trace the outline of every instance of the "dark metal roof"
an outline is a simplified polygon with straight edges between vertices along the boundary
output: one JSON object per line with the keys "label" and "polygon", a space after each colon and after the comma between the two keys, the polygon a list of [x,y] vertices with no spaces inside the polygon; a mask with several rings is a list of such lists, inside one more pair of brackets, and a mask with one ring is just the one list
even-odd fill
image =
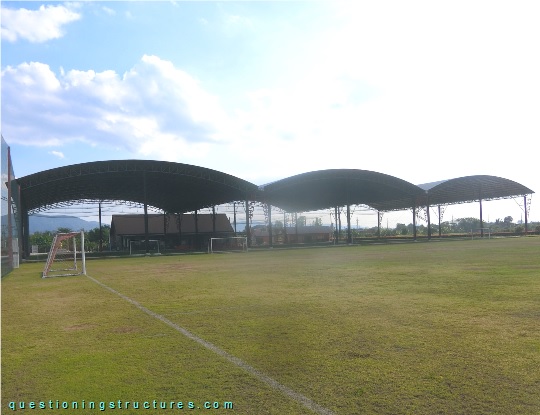
{"label": "dark metal roof", "polygon": [[494,176],[484,175],[474,175],[431,183],[417,185],[428,193],[429,197],[429,203],[432,205],[462,203],[474,201],[481,199],[485,200],[505,198],[515,196],[521,196],[534,193],[531,189],[511,180]]}
{"label": "dark metal roof", "polygon": [[201,167],[171,162],[140,160],[113,160],[86,163],[62,167],[33,174],[17,179],[21,189],[22,203],[29,212],[35,211],[64,202],[92,200],[122,200],[143,204],[145,200],[144,185],[146,180],[146,198],[148,205],[161,209],[167,212],[180,213],[237,200],[244,200],[252,194],[256,194],[258,190],[257,186],[245,180],[217,171]]}
{"label": "dark metal roof", "polygon": [[269,203],[290,212],[309,211],[347,205],[366,205],[376,210],[385,211],[408,209],[414,206],[425,206],[429,198],[430,205],[460,203],[483,199],[493,199],[532,194],[532,190],[514,181],[493,176],[471,176],[425,184],[418,186],[396,177],[372,171],[349,169],[337,169],[316,171],[300,174],[258,187],[252,183],[225,173],[201,167],[171,162],[140,160],[112,160],[86,163],[62,167],[37,173],[17,179],[20,186],[22,208],[31,213],[61,204],[79,201],[121,200],[144,204],[146,187],[146,204],[171,213],[181,213],[234,201],[247,200]]}
{"label": "dark metal roof", "polygon": [[304,211],[315,210],[350,204],[363,204],[378,210],[394,210],[408,208],[420,197],[424,194],[423,190],[413,184],[401,179],[388,175],[372,171],[348,169],[331,169],[304,173],[274,182],[261,187],[265,201],[289,211]]}

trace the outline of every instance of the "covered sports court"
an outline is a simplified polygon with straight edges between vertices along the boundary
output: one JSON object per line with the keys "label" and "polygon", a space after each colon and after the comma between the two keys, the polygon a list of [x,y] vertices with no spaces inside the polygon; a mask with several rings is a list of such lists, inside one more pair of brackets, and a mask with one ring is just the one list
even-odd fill
{"label": "covered sports court", "polygon": [[[429,207],[478,201],[480,221],[482,221],[482,201],[523,196],[524,206],[529,206],[527,197],[535,192],[521,184],[508,179],[486,175],[476,175],[417,185],[393,176],[377,172],[353,169],[333,169],[303,173],[260,186],[226,173],[202,167],[172,162],[141,160],[112,160],[85,163],[67,166],[40,172],[17,179],[19,194],[23,251],[26,258],[29,254],[29,215],[55,207],[77,203],[100,203],[106,201],[122,201],[143,205],[146,219],[148,207],[156,208],[168,214],[179,214],[217,206],[221,204],[241,201],[245,205],[246,219],[246,229],[248,236],[253,201],[267,207],[270,234],[272,230],[271,206],[275,206],[289,212],[299,212],[345,206],[347,214],[347,242],[352,243],[350,218],[352,205],[364,205],[378,212],[379,229],[382,212],[412,209],[416,239],[416,211],[420,208],[426,208],[429,234],[431,238]],[[528,209],[525,209],[525,231],[528,224]]]}

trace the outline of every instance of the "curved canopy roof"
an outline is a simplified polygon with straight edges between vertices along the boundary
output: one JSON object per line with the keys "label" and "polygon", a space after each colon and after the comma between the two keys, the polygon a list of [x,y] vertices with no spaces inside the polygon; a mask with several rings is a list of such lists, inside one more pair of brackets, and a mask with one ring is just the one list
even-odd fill
{"label": "curved canopy roof", "polygon": [[534,193],[531,189],[511,180],[494,176],[484,175],[474,175],[437,182],[418,185],[429,194],[429,203],[433,205],[442,204],[464,203],[474,201],[481,199],[486,200],[493,199],[497,199]]}
{"label": "curved canopy roof", "polygon": [[264,193],[265,201],[289,211],[307,211],[351,204],[364,204],[378,210],[392,210],[406,208],[412,206],[418,198],[424,194],[422,189],[404,180],[388,175],[371,171],[347,169],[334,169],[310,172],[297,175],[274,182],[261,187]]}
{"label": "curved canopy roof", "polygon": [[88,200],[118,200],[129,201],[143,204],[145,200],[145,188],[147,204],[171,213],[181,213],[236,200],[244,200],[259,191],[257,186],[245,180],[217,171],[201,167],[171,162],[140,160],[113,160],[86,163],[62,167],[33,174],[17,179],[21,189],[21,201],[25,209],[29,212],[64,202]]}
{"label": "curved canopy roof", "polygon": [[362,204],[381,211],[400,210],[418,206],[445,204],[461,203],[470,201],[503,198],[534,193],[531,189],[508,179],[488,175],[471,176],[420,185],[415,185],[396,177],[372,171],[349,169],[337,169],[314,171],[293,176],[259,187],[252,183],[225,173],[201,167],[171,162],[140,160],[113,160],[86,163],[62,167],[37,173],[17,179],[21,192],[22,209],[30,213],[45,209],[59,204],[80,201],[120,200],[149,205],[170,213],[181,213],[239,200],[248,200],[268,203],[290,212],[317,210],[338,206]]}

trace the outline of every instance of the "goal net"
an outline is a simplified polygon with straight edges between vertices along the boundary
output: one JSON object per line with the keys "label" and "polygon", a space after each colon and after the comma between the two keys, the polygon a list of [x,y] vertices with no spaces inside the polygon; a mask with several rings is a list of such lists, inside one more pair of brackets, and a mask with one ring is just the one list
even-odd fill
{"label": "goal net", "polygon": [[160,240],[148,240],[148,247],[146,244],[146,240],[131,240],[129,243],[129,251],[130,255],[137,255],[154,254],[152,255],[160,254]]}
{"label": "goal net", "polygon": [[234,252],[247,252],[247,237],[223,237],[221,238],[210,238],[208,249],[208,253]]}
{"label": "goal net", "polygon": [[63,276],[86,275],[86,270],[84,244],[84,231],[79,232],[59,233],[55,235],[43,272],[42,278]]}

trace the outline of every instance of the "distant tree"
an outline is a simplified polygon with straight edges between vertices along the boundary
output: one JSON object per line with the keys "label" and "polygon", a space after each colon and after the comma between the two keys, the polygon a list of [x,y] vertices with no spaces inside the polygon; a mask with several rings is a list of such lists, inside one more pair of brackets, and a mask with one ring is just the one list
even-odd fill
{"label": "distant tree", "polygon": [[408,230],[407,225],[400,223],[399,222],[396,226],[395,231],[396,234],[402,235],[406,235],[409,233]]}
{"label": "distant tree", "polygon": [[299,216],[297,219],[297,224],[299,227],[303,227],[306,226],[306,222],[307,220],[305,216]]}
{"label": "distant tree", "polygon": [[513,217],[509,216],[508,216],[504,218],[504,223],[507,224],[511,224],[513,221]]}
{"label": "distant tree", "polygon": [[52,243],[53,237],[53,233],[49,231],[43,232],[35,232],[31,235],[29,239],[31,245],[38,245],[38,252],[48,252]]}
{"label": "distant tree", "polygon": [[69,233],[73,232],[73,230],[69,228],[65,227],[59,227],[58,229],[57,227],[56,233]]}
{"label": "distant tree", "polygon": [[318,217],[317,217],[315,218],[314,218],[313,222],[313,226],[322,226],[322,218]]}
{"label": "distant tree", "polygon": [[[85,249],[94,251],[99,250],[99,236],[100,232],[99,227],[93,229],[85,232]],[[103,225],[101,229],[102,229],[102,243],[103,249],[108,249],[109,241],[110,229],[110,225]]]}
{"label": "distant tree", "polygon": [[461,232],[469,232],[473,229],[476,229],[480,227],[480,223],[479,219],[470,217],[466,217],[468,218],[463,218],[457,219],[456,231]]}

